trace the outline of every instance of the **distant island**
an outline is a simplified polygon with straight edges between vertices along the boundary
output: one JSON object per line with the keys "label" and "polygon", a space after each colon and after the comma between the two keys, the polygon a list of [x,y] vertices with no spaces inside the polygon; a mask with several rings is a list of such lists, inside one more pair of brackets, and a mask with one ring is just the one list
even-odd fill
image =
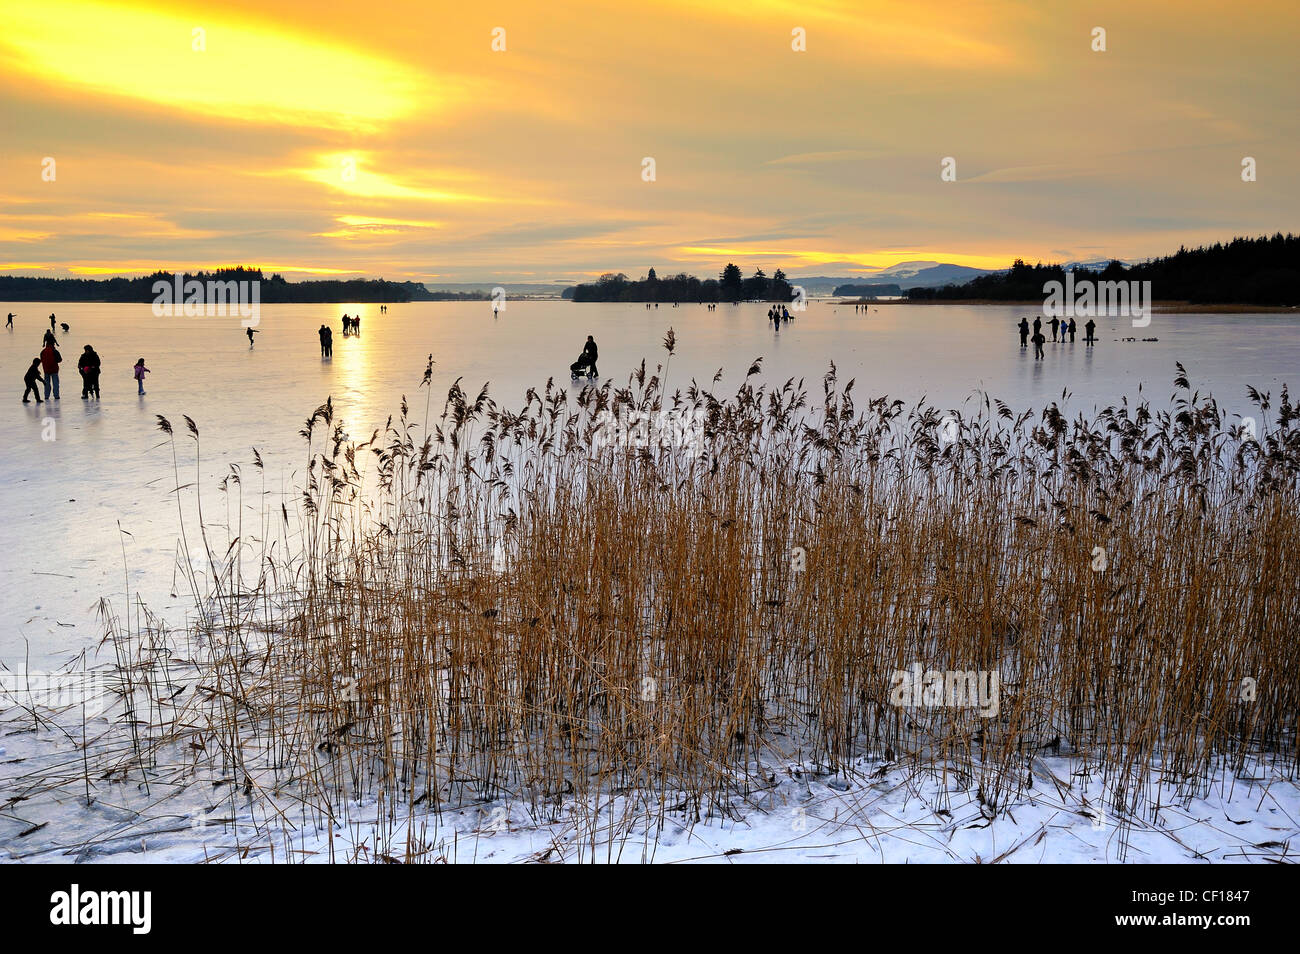
{"label": "distant island", "polygon": [[[1075,283],[1086,280],[1101,282],[1151,281],[1151,291],[1158,301],[1186,301],[1195,304],[1242,304],[1266,306],[1289,306],[1300,302],[1300,236],[1278,233],[1270,237],[1240,238],[1190,250],[1184,247],[1173,255],[1131,265],[1113,261],[1099,269],[1075,266],[1072,270]],[[967,282],[935,288],[909,288],[906,293],[908,301],[1031,301],[1043,299],[1045,283],[1065,280],[1066,265],[1029,265],[1017,258],[1009,270],[982,275]]]}
{"label": "distant island", "polygon": [[179,276],[182,286],[187,282],[258,282],[261,303],[337,303],[341,302],[394,303],[422,300],[441,300],[474,297],[460,293],[432,293],[420,282],[392,282],[381,279],[316,280],[289,282],[277,273],[266,278],[260,268],[236,267],[209,272],[179,273],[159,271],[143,277],[98,279],[0,276],[0,300],[61,302],[88,301],[151,303],[157,298],[156,286],[160,281],[172,287]]}
{"label": "distant island", "polygon": [[744,278],[739,267],[729,263],[721,272],[718,279],[701,279],[684,273],[660,279],[653,267],[641,281],[632,280],[622,273],[605,273],[596,283],[582,284],[564,290],[561,297],[578,302],[735,302],[746,300],[789,302],[794,300],[795,294],[792,285],[782,270],[777,269],[770,278],[760,268],[749,278]]}

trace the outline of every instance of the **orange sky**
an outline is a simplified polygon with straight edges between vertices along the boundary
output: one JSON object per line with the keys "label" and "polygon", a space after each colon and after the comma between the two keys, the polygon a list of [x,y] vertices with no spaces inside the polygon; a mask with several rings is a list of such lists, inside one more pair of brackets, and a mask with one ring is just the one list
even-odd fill
{"label": "orange sky", "polygon": [[[365,5],[332,2],[94,3],[83,0],[0,0],[0,116],[0,273],[133,275],[161,267],[255,264],[293,276],[359,274],[428,281],[570,281],[609,270],[712,273],[727,261],[804,275],[851,275],[913,259],[999,268],[1012,259],[1139,258],[1229,236],[1296,229],[1300,204],[1297,40],[1300,10],[1293,2],[1257,2],[1242,8],[1215,2],[877,2],[873,0],[450,4],[417,0]],[[1244,156],[1257,159],[1258,182],[1240,179]],[[955,158],[957,182],[940,181],[942,158]],[[1093,52],[1092,28],[1105,27],[1107,51]],[[643,158],[655,159],[655,182],[642,180]],[[791,49],[794,29],[806,31],[806,52]],[[505,51],[491,49],[497,27],[504,29]]]}

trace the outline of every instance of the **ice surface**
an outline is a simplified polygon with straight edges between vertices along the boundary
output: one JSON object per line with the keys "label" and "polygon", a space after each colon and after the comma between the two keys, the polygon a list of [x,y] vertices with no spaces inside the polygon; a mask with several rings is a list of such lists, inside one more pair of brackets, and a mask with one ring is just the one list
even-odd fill
{"label": "ice surface", "polygon": [[[1153,315],[1149,328],[1132,328],[1128,319],[1102,319],[1096,347],[1049,343],[1040,363],[1019,348],[1014,322],[1029,306],[875,306],[864,316],[850,305],[817,302],[776,333],[764,318],[765,305],[659,306],[510,301],[494,320],[490,302],[397,304],[381,316],[376,305],[262,305],[255,348],[250,349],[239,317],[154,317],[150,305],[0,303],[19,317],[0,339],[0,377],[12,384],[12,401],[0,414],[0,482],[0,661],[11,669],[51,667],[94,645],[102,634],[92,608],[105,595],[121,610],[128,588],[174,625],[183,625],[190,602],[174,569],[179,535],[172,453],[154,418],[162,413],[176,425],[180,484],[195,483],[194,442],[185,434],[181,414],[191,415],[200,429],[203,466],[197,476],[208,520],[238,519],[238,498],[223,499],[216,487],[231,462],[243,466],[245,518],[261,513],[261,477],[249,466],[254,445],[267,461],[266,489],[274,494],[295,489],[308,456],[298,432],[313,410],[331,396],[352,437],[368,437],[408,397],[420,421],[427,393],[419,388],[428,354],[434,355],[433,415],[456,377],[472,395],[487,381],[497,401],[518,409],[526,389],[552,378],[569,388],[568,368],[591,333],[600,345],[600,370],[620,384],[644,357],[652,368],[666,359],[661,339],[672,325],[679,347],[666,376],[670,388],[709,384],[719,367],[726,372],[716,391],[732,393],[755,357],[764,357],[763,379],[779,387],[788,377],[805,378],[815,405],[822,375],[834,360],[842,382],[856,377],[859,401],[878,393],[955,408],[981,388],[1019,408],[1043,406],[1068,390],[1078,411],[1142,392],[1163,407],[1179,360],[1197,386],[1239,413],[1250,413],[1245,385],[1273,391],[1300,369],[1300,317],[1292,315]],[[22,372],[36,354],[51,311],[72,330],[60,333],[62,400],[53,406],[20,404]],[[103,358],[102,401],[83,402],[74,360],[88,342]],[[144,398],[137,397],[130,369],[140,356],[151,369]],[[324,322],[334,330],[333,360],[321,360],[316,330]],[[344,312],[363,316],[361,336],[343,338],[339,319]],[[194,513],[193,489],[181,493],[188,518]],[[1122,342],[1124,337],[1159,337],[1158,342]]]}

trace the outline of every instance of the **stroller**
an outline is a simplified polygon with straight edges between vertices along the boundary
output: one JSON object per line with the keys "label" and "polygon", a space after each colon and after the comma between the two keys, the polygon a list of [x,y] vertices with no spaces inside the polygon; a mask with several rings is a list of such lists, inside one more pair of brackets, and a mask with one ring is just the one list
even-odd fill
{"label": "stroller", "polygon": [[577,378],[585,373],[588,378],[595,378],[597,374],[596,364],[590,362],[588,355],[585,351],[570,367],[572,377]]}

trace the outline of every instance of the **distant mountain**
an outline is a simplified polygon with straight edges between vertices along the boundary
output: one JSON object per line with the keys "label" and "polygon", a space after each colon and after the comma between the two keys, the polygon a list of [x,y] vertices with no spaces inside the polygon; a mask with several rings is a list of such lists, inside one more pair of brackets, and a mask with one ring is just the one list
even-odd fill
{"label": "distant mountain", "polygon": [[911,288],[937,288],[952,284],[960,284],[983,275],[992,274],[992,270],[979,269],[947,263],[917,261],[902,263],[857,275],[836,277],[820,276],[790,276],[791,284],[802,286],[810,297],[832,296],[836,287],[844,285],[897,284],[905,290]]}

